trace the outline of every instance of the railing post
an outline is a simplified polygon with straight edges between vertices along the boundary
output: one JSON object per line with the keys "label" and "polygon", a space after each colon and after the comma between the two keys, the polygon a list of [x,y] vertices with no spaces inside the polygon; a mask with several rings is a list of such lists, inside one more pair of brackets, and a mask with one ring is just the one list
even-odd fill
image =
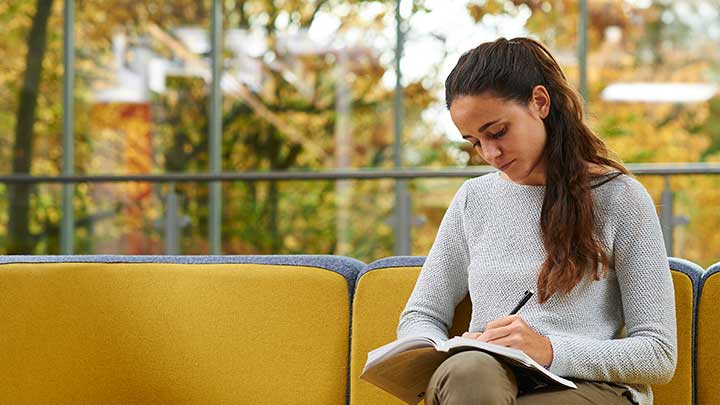
{"label": "railing post", "polygon": [[[396,28],[395,70],[396,76],[396,80],[394,106],[395,118],[394,126],[395,138],[393,152],[394,150],[394,169],[400,169],[403,164],[402,160],[403,106],[403,89],[401,81],[402,77],[401,66],[401,60],[403,52],[404,32],[403,23],[400,8],[400,4],[401,0],[396,0],[396,7],[395,12]],[[405,179],[396,179],[395,194],[394,224],[395,228],[395,255],[410,255],[410,228],[411,224],[410,203],[408,191],[408,181]]]}
{"label": "railing post", "polygon": [[[75,4],[74,0],[65,0],[64,4],[63,31],[63,98],[62,159],[62,175],[67,176],[74,174],[74,97],[73,93],[75,72],[75,47],[74,26]],[[73,198],[75,183],[62,183],[62,213],[60,231],[60,255],[71,255],[74,251],[74,215]]]}
{"label": "railing post", "polygon": [[169,182],[169,189],[165,197],[165,215],[164,222],[165,244],[166,255],[175,255],[179,254],[178,234],[180,227],[180,219],[178,213],[179,207],[178,196],[175,190],[175,182]]}
{"label": "railing post", "polygon": [[587,0],[579,0],[579,15],[578,38],[578,56],[579,78],[579,91],[583,101],[584,107],[588,108],[588,96],[587,73],[587,60],[588,38],[588,19]]}
{"label": "railing post", "polygon": [[[347,49],[341,49],[336,52],[337,59],[335,72],[336,84],[336,111],[335,134],[335,168],[345,170],[351,167],[352,161],[351,95],[350,83],[346,80],[349,69],[349,57]],[[351,210],[352,202],[352,184],[350,180],[337,180],[335,184],[336,196],[336,228],[337,242],[335,254],[342,255],[349,255],[353,252],[352,241]]]}
{"label": "railing post", "polygon": [[403,179],[401,180],[396,180],[396,202],[395,219],[394,224],[396,227],[395,255],[411,255],[410,233],[411,227],[411,201],[408,186],[408,180]]}
{"label": "railing post", "polygon": [[664,175],[664,188],[661,195],[661,206],[660,221],[665,244],[666,251],[668,256],[674,256],[673,247],[674,243],[673,238],[674,221],[673,210],[673,193],[670,188],[670,179],[668,175]]}
{"label": "railing post", "polygon": [[[223,33],[222,6],[221,0],[212,0],[211,23],[211,76],[209,130],[209,156],[211,173],[220,173],[222,169],[222,94],[221,89],[222,67],[222,37]],[[222,242],[221,238],[222,228],[222,184],[218,181],[211,181],[209,192],[209,214],[208,223],[209,254],[218,255],[222,253]]]}

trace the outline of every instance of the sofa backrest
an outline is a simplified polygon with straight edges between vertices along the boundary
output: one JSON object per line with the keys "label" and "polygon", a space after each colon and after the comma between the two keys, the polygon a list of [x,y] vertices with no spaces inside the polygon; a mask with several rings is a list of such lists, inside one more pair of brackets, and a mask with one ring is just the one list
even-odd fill
{"label": "sofa backrest", "polygon": [[702,405],[720,404],[720,390],[717,385],[717,379],[720,374],[720,339],[717,334],[720,329],[720,309],[718,305],[720,301],[720,262],[708,268],[703,275],[700,285],[700,289],[697,307],[696,334],[696,368],[697,404]]}
{"label": "sofa backrest", "polygon": [[[396,339],[396,329],[400,315],[413,289],[425,258],[404,256],[387,258],[376,261],[361,271],[357,281],[353,302],[353,313],[351,335],[350,380],[350,405],[391,404],[403,404],[405,403],[369,383],[359,379],[369,351]],[[469,325],[471,310],[470,300],[466,297],[456,309],[453,327],[450,334],[461,334]]]}
{"label": "sofa backrest", "polygon": [[324,256],[31,256],[27,257],[7,256],[0,258],[0,396],[4,403],[109,404],[149,403],[164,404],[233,403],[276,404],[286,403],[341,404],[347,400],[346,370],[348,366],[350,305],[356,275],[365,265],[354,259]]}
{"label": "sofa backrest", "polygon": [[[350,371],[350,405],[386,404],[402,404],[402,402],[367,382],[359,379],[369,351],[395,339],[399,317],[412,291],[424,261],[423,257],[405,257],[385,258],[373,263],[363,270],[358,277],[353,305]],[[689,261],[672,258],[669,260],[675,289],[676,307],[678,323],[678,343],[679,357],[677,369],[673,379],[669,384],[654,386],[656,404],[692,404],[693,386],[692,378],[693,316],[695,291],[702,269]],[[458,335],[467,330],[470,321],[471,305],[467,296],[456,309],[454,320],[450,332],[451,336]]]}
{"label": "sofa backrest", "polygon": [[696,298],[703,269],[694,263],[678,258],[669,258],[669,262],[674,285],[676,308],[677,330],[678,360],[675,373],[670,383],[652,386],[656,404],[689,404],[694,403],[694,389],[695,385],[693,380],[694,366],[694,322]]}

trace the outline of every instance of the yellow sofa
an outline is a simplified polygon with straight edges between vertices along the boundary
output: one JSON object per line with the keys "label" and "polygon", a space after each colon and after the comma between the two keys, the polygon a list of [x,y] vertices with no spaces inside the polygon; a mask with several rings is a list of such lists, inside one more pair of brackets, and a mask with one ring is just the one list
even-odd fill
{"label": "yellow sofa", "polygon": [[[413,288],[424,260],[420,257],[394,257],[376,261],[363,270],[358,278],[353,302],[352,333],[352,341],[350,367],[350,405],[391,404],[402,404],[402,402],[370,384],[358,378],[365,362],[368,351],[394,339],[399,316]],[[676,307],[678,324],[678,338],[679,360],[674,378],[669,384],[653,386],[656,404],[663,405],[691,404],[693,396],[693,320],[695,291],[702,271],[700,267],[686,260],[671,258],[670,263],[675,289]],[[470,303],[467,297],[457,307],[450,335],[457,335],[466,330],[470,319]],[[720,404],[720,400],[706,403]]]}
{"label": "yellow sofa", "polygon": [[[412,290],[424,257],[396,257],[383,259],[367,266],[357,260],[336,256],[0,256],[0,404],[271,404],[368,405],[401,403],[358,378],[368,351],[394,339],[399,314]],[[720,292],[720,275],[705,273],[705,293],[701,296],[698,334],[701,345],[693,346],[694,296],[703,269],[682,259],[670,259],[677,301],[679,361],[675,378],[667,385],[654,387],[657,404],[691,404],[693,396],[693,347],[698,347],[698,404],[720,404],[720,396],[712,389],[712,375],[720,356],[713,335],[720,322],[712,303]],[[458,306],[451,334],[459,334],[467,328],[471,310],[467,299]]]}
{"label": "yellow sofa", "polygon": [[0,404],[94,405],[133,404],[346,404],[351,291],[357,274],[364,264],[354,259],[328,256],[215,257],[169,256],[146,257],[111,256],[3,256],[0,261]]}
{"label": "yellow sofa", "polygon": [[718,305],[720,301],[720,262],[709,268],[702,276],[697,306],[696,331],[696,371],[697,405],[709,405],[720,404],[720,391],[716,379],[720,373],[720,338],[718,334],[720,330],[720,309]]}

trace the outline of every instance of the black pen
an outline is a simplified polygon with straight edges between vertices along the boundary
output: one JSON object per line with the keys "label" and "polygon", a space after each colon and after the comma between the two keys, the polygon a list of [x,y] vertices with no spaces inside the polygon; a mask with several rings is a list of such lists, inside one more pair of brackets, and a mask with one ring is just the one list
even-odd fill
{"label": "black pen", "polygon": [[528,290],[525,293],[525,294],[521,300],[516,306],[510,313],[510,315],[514,315],[527,303],[534,293],[532,291]]}

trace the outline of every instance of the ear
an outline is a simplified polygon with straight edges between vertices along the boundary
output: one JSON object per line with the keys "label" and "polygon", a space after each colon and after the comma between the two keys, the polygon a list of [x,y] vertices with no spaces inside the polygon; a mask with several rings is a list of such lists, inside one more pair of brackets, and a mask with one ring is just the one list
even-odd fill
{"label": "ear", "polygon": [[544,86],[540,85],[536,85],[532,90],[531,101],[531,105],[537,113],[541,119],[545,119],[549,114],[551,102],[549,94],[547,90]]}

